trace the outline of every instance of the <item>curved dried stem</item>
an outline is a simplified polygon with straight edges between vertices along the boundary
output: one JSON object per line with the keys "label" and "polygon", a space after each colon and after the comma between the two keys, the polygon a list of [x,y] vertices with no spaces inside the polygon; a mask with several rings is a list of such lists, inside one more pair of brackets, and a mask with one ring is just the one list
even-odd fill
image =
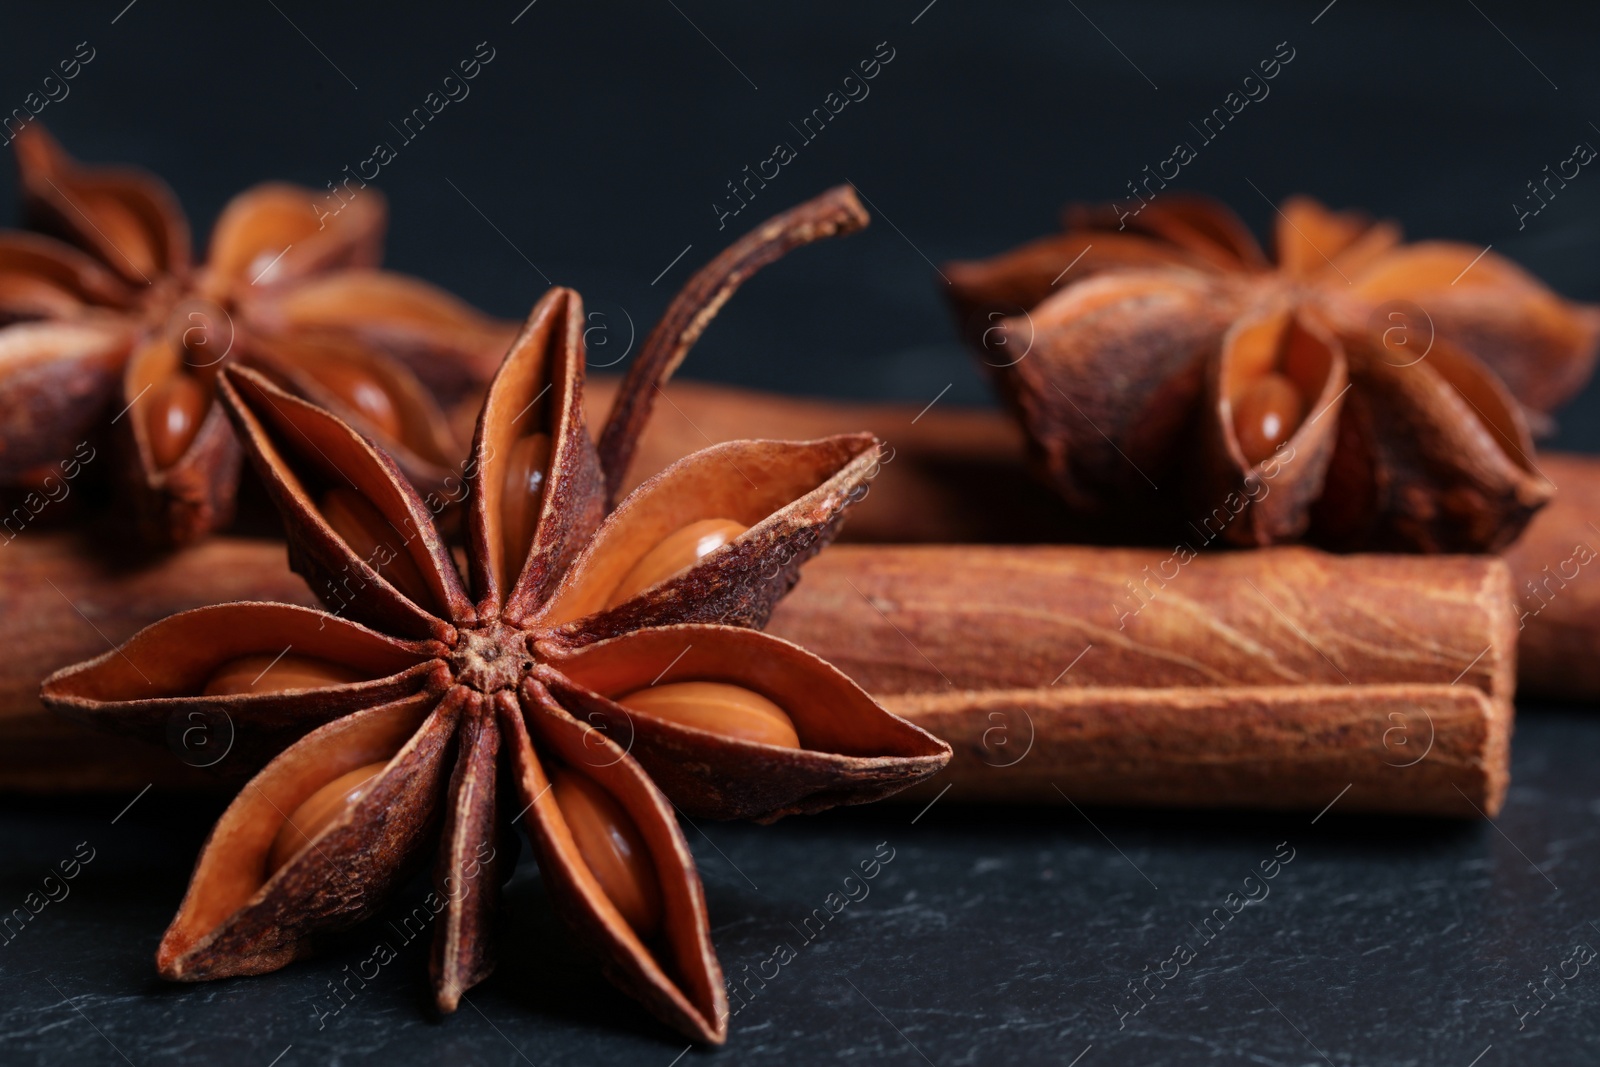
{"label": "curved dried stem", "polygon": [[644,342],[619,391],[599,444],[609,500],[614,503],[631,462],[636,444],[653,408],[656,392],[669,379],[721,307],[749,277],[795,248],[824,238],[854,233],[870,221],[852,186],[838,186],[768,220],[732,244],[698,272],[681,289]]}

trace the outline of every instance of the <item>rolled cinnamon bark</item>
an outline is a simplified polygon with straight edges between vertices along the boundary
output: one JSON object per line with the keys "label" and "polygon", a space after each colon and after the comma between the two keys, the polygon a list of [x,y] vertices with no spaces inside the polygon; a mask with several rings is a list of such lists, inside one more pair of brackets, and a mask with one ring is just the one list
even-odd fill
{"label": "rolled cinnamon bark", "polygon": [[[874,404],[797,399],[680,380],[671,387],[674,404],[664,406],[648,433],[632,476],[639,479],[711,441],[757,436],[815,437],[867,428],[887,440],[892,456],[842,532],[843,540],[882,543],[1147,543],[1151,532],[1088,525],[1026,474],[1024,441],[1014,422],[998,411],[964,409],[950,405]],[[1523,536],[1504,553],[1512,568],[1516,611],[1522,628],[1519,681],[1525,695],[1575,700],[1600,700],[1600,579],[1590,576],[1600,547],[1600,457],[1543,452],[1536,463],[1558,488],[1553,501],[1537,513]],[[614,383],[599,381],[592,402],[602,411]]]}
{"label": "rolled cinnamon bark", "polygon": [[1111,686],[1139,688],[1396,684],[1461,685],[1506,702],[1515,693],[1516,631],[1505,562],[1492,557],[1339,556],[1297,547],[1196,555],[1184,561],[1171,550],[1097,548],[1084,546],[839,546],[807,564],[802,583],[780,604],[767,629],[822,654],[873,693]]}
{"label": "rolled cinnamon bark", "polygon": [[952,783],[951,799],[1318,810],[1348,785],[1345,809],[1465,817],[1497,814],[1508,782],[1517,632],[1505,563],[1491,557],[1334,556],[1299,547],[1196,556],[1181,563],[1168,551],[1079,547],[838,546],[809,565],[801,586],[780,605],[768,629],[824,655],[896,711],[951,743],[956,756],[933,788]]}
{"label": "rolled cinnamon bark", "polygon": [[1600,457],[1545,452],[1538,457],[1539,468],[1558,487],[1553,501],[1538,512],[1523,535],[1504,554],[1512,570],[1515,607],[1521,634],[1519,682],[1526,695],[1590,701],[1600,699]]}
{"label": "rolled cinnamon bark", "polygon": [[217,779],[202,771],[229,742],[225,723],[174,722],[169,731],[169,751],[102,734],[47,712],[38,700],[40,681],[55,669],[102,654],[151,623],[181,610],[231,600],[277,600],[311,604],[309,588],[288,569],[282,543],[217,538],[171,556],[118,557],[116,535],[110,532],[41,532],[30,529],[0,547],[0,731],[0,789],[31,792],[57,792],[138,790],[148,785],[207,787]]}
{"label": "rolled cinnamon bark", "polygon": [[[1219,555],[1189,561],[1159,589],[1143,575],[1159,573],[1162,552],[1064,547],[1039,548],[837,546],[813,561],[769,628],[831,657],[887,704],[956,744],[952,797],[1061,802],[1057,788],[1076,802],[1319,808],[1348,783],[1349,809],[1461,815],[1497,811],[1505,787],[1515,624],[1504,564],[1493,559],[1333,557],[1299,548]],[[226,745],[226,723],[175,724],[167,752],[105,739],[47,714],[37,702],[38,679],[56,668],[98,654],[150,622],[195,605],[237,599],[311,600],[277,543],[222,538],[143,567],[108,563],[81,534],[29,534],[0,549],[0,639],[13,654],[0,660],[0,788],[37,791],[119,790],[210,781],[200,772]],[[1033,729],[1029,753],[999,778],[992,773],[1019,751],[1021,721]],[[1143,601],[1128,599],[1127,581],[1139,582]]]}
{"label": "rolled cinnamon bark", "polygon": [[[879,543],[990,543],[1021,544],[1112,537],[1114,532],[1093,529],[1030,476],[1024,461],[1025,445],[1021,429],[997,411],[936,405],[923,412],[922,406],[803,399],[690,381],[675,381],[664,390],[672,402],[659,405],[641,441],[623,491],[677,460],[712,443],[752,438],[806,440],[868,428],[888,442],[885,459],[867,497],[853,508],[843,536],[848,540]],[[602,424],[618,381],[596,376],[587,383],[586,404],[592,424]]]}
{"label": "rolled cinnamon bark", "polygon": [[949,742],[956,754],[945,772],[904,799],[928,803],[949,785],[948,801],[1263,809],[1394,813],[1471,818],[1498,813],[1508,784],[1510,706],[1466,685],[1314,685],[1293,687],[1069,688],[906,694],[882,699],[886,707]]}

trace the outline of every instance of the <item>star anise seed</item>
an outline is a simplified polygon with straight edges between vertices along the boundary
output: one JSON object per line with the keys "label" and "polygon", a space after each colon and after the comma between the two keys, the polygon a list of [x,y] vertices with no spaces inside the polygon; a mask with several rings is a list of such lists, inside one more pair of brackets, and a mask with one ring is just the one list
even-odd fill
{"label": "star anise seed", "polygon": [[[493,968],[493,921],[500,880],[499,811],[519,809],[553,901],[614,982],[691,1039],[716,1043],[726,1037],[727,1007],[698,874],[675,815],[766,819],[877,799],[933,774],[949,760],[949,746],[886,711],[827,662],[758,630],[805,560],[824,546],[875,470],[880,444],[867,433],[806,442],[735,441],[700,451],[650,478],[608,513],[605,488],[626,473],[603,465],[584,423],[584,313],[577,293],[555,288],[539,301],[490,387],[477,428],[469,474],[467,581],[421,500],[385,453],[339,419],[243,367],[223,370],[219,394],[288,526],[291,561],[332,611],[237,603],[182,613],[142,631],[120,649],[50,677],[42,690],[50,706],[108,728],[159,736],[169,716],[221,709],[253,743],[251,756],[299,735],[249,782],[215,827],[157,959],[166,978],[198,980],[272,970],[311,950],[314,934],[369,916],[435,842],[436,923],[430,968],[438,1007],[447,1012]],[[662,321],[703,325],[712,312],[768,252],[863,226],[867,216],[846,187],[780,215],[696,274]],[[219,675],[234,683],[242,659],[286,653],[301,657],[278,681],[312,688],[202,696]],[[624,389],[656,391],[684,352],[672,327],[653,333]],[[679,543],[673,559],[657,558],[648,585],[616,594],[637,564],[679,531],[711,519],[741,526],[736,536]],[[626,390],[611,417],[628,425],[613,453],[626,458],[648,402]],[[540,434],[549,464],[532,490],[517,442]],[[377,516],[355,520],[318,502],[351,489]],[[523,520],[531,493],[539,503],[526,549],[510,555],[507,530]],[[699,683],[715,704],[681,713],[682,683]],[[386,577],[400,557],[417,576],[409,593]],[[365,537],[386,526],[370,556],[353,551],[352,529]],[[738,720],[754,714],[770,724],[765,734]],[[771,731],[780,716],[794,741]]]}

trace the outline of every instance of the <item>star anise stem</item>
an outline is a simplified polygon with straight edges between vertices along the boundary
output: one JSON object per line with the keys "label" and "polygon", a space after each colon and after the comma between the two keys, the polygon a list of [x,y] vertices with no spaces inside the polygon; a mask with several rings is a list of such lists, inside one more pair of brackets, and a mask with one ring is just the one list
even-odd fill
{"label": "star anise stem", "polygon": [[841,185],[770,219],[729,246],[689,278],[645,340],[628,371],[602,433],[598,448],[606,478],[608,501],[615,503],[639,438],[655,404],[657,392],[678,367],[722,306],[749,277],[795,248],[827,237],[850,234],[866,226],[869,218],[851,185]]}

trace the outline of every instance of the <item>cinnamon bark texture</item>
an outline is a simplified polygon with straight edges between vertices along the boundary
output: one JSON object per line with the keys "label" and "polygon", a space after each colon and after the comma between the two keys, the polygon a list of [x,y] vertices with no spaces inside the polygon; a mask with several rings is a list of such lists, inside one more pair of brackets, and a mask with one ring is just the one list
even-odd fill
{"label": "cinnamon bark texture", "polygon": [[0,659],[0,789],[32,792],[137,791],[154,782],[158,787],[221,787],[221,779],[203,769],[224,761],[233,736],[225,720],[176,716],[169,723],[165,746],[131,744],[47,713],[39,702],[39,681],[54,670],[107,651],[158,619],[207,604],[239,600],[315,603],[307,586],[284,566],[285,552],[281,543],[220,537],[179,553],[151,558],[117,558],[114,533],[103,530],[40,533],[30,530],[0,548],[0,640],[8,654]]}
{"label": "cinnamon bark texture", "polygon": [[[1319,809],[1349,783],[1339,809],[1474,815],[1466,799],[1492,815],[1505,786],[1517,615],[1503,564],[1486,558],[1331,557],[1302,548],[1202,556],[1159,589],[1149,580],[1171,553],[1074,547],[1002,548],[837,546],[813,562],[768,629],[832,660],[891,709],[954,745],[950,799],[1099,803],[1154,803]],[[27,651],[0,664],[0,785],[26,789],[139,789],[153,780],[172,781],[170,752],[119,743],[86,748],[96,736],[44,715],[35,698],[38,674],[110,647],[149,622],[190,606],[238,598],[312,602],[304,584],[283,572],[283,546],[221,538],[141,572],[104,565],[74,534],[21,537],[0,554],[0,627]],[[176,731],[168,745],[193,764],[207,759],[204,733]],[[1147,592],[1138,611],[1126,582]]]}
{"label": "cinnamon bark texture", "polygon": [[1381,812],[1471,818],[1498,813],[1507,784],[1512,716],[1508,705],[1464,685],[1315,685],[1292,687],[1034,689],[912,694],[882,699],[887,708],[950,742],[956,754],[945,775],[906,799],[934,798],[937,789],[952,786],[945,800],[1319,811],[1336,804],[1339,812]]}
{"label": "cinnamon bark texture", "polygon": [[1547,453],[1539,456],[1539,465],[1558,487],[1555,499],[1505,555],[1512,571],[1516,611],[1521,638],[1519,679],[1525,693],[1543,697],[1588,701],[1600,700],[1600,457]]}
{"label": "cinnamon bark texture", "polygon": [[[924,412],[925,404],[868,404],[780,397],[720,386],[681,382],[671,387],[672,405],[663,410],[640,443],[639,471],[656,470],[705,444],[695,426],[713,441],[748,436],[754,426],[771,426],[776,436],[803,438],[842,432],[848,427],[868,427],[885,442],[885,461],[868,497],[859,504],[841,538],[845,541],[885,543],[966,543],[1149,542],[1151,529],[1108,525],[1088,528],[1026,473],[1022,434],[999,412],[940,405]],[[1518,684],[1525,695],[1575,700],[1600,700],[1600,579],[1590,575],[1600,550],[1600,457],[1544,452],[1533,462],[1557,486],[1553,502],[1537,515],[1525,533],[1503,553],[1512,568],[1514,606],[1519,628]],[[1206,550],[1217,546],[1214,522],[1187,530],[1187,543]],[[596,382],[603,399],[615,383]]]}
{"label": "cinnamon bark texture", "polygon": [[1517,637],[1506,566],[1493,558],[1338,557],[1296,548],[1204,556],[1177,567],[1167,551],[1086,548],[841,547],[775,615],[769,629],[830,658],[898,713],[951,743],[950,799],[1318,810],[1341,792],[1345,809],[1474,817],[1498,812],[1507,782]]}
{"label": "cinnamon bark texture", "polygon": [[769,629],[823,656],[875,693],[1031,688],[1290,686],[1432,684],[1469,686],[1503,702],[1514,693],[1516,628],[1505,564],[1490,557],[1338,556],[1298,547],[1200,556],[1180,565],[1169,550],[1078,547],[838,546],[830,563],[808,567],[805,583],[774,614]]}

